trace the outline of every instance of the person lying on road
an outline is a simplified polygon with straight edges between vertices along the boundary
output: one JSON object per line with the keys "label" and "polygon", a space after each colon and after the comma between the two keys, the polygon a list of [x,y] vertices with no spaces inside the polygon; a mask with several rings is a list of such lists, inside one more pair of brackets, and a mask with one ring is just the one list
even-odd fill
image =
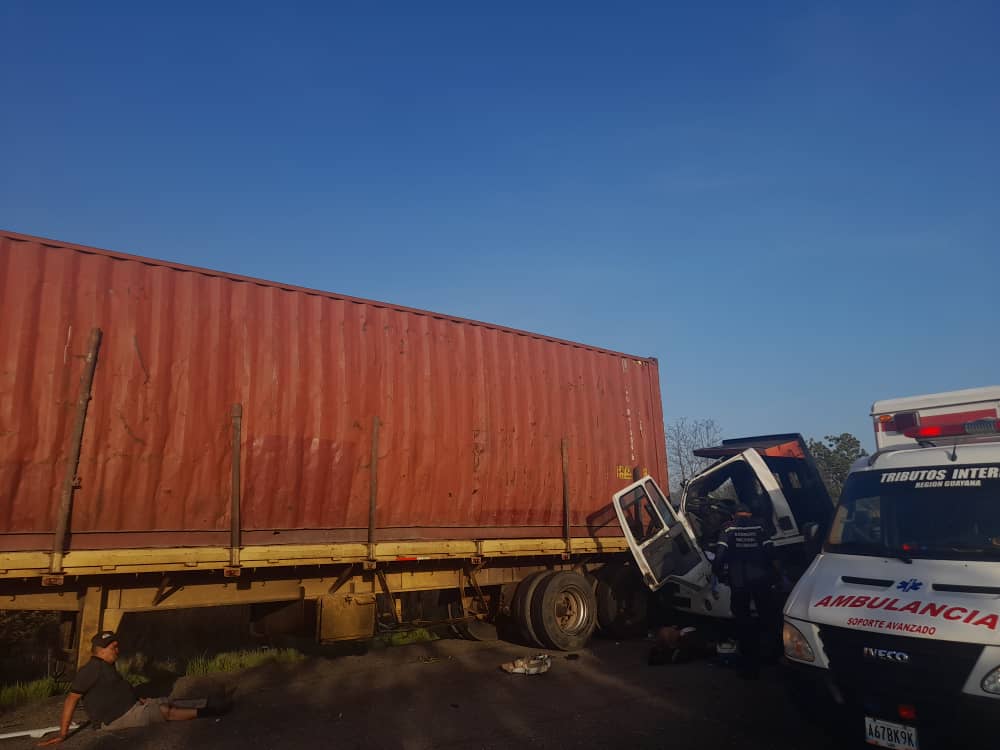
{"label": "person lying on road", "polygon": [[143,726],[170,721],[182,721],[208,716],[220,716],[231,708],[227,699],[221,705],[208,705],[203,708],[184,708],[171,705],[168,698],[138,699],[132,687],[118,672],[115,663],[119,656],[119,639],[114,631],[101,631],[92,638],[92,659],[77,672],[63,706],[59,736],[37,744],[39,747],[56,744],[64,741],[69,736],[72,717],[78,702],[82,699],[84,707],[92,723],[100,730],[117,730]]}
{"label": "person lying on road", "polygon": [[716,656],[716,646],[715,642],[708,640],[694,627],[665,626],[660,628],[656,634],[656,641],[650,651],[648,658],[648,665],[655,666],[684,663],[700,658],[707,658]]}

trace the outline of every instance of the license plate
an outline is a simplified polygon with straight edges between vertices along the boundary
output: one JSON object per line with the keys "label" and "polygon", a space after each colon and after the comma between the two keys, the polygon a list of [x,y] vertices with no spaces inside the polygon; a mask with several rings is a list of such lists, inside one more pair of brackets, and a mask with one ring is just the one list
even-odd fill
{"label": "license plate", "polygon": [[865,716],[865,734],[867,743],[880,747],[889,748],[893,750],[919,750],[916,727],[886,721]]}

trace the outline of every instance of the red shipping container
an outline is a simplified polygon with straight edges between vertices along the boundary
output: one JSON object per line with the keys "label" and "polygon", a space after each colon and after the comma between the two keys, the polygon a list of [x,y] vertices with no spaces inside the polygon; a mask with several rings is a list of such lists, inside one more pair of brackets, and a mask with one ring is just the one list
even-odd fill
{"label": "red shipping container", "polygon": [[243,405],[241,523],[243,544],[365,541],[368,533],[373,418],[379,418],[376,535],[379,540],[561,537],[563,528],[563,439],[567,440],[570,523],[573,536],[617,532],[611,527],[598,531],[594,520],[607,512],[611,496],[639,470],[668,485],[657,362],[500,326],[6,232],[0,235],[0,550],[51,550],[90,329],[103,330],[85,429],[70,523],[70,549],[219,545],[229,542],[233,404]]}

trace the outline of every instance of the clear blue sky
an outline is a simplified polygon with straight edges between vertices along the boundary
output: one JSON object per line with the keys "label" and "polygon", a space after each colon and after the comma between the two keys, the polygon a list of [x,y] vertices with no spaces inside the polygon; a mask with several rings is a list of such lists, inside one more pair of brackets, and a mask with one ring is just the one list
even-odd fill
{"label": "clear blue sky", "polygon": [[1000,43],[1000,5],[990,2],[560,3],[381,2],[247,3],[68,3],[7,0],[0,5],[0,227],[460,315],[660,359],[666,417],[715,418],[729,435],[788,430],[816,436],[850,430],[871,445],[868,407],[878,398],[1000,383]]}

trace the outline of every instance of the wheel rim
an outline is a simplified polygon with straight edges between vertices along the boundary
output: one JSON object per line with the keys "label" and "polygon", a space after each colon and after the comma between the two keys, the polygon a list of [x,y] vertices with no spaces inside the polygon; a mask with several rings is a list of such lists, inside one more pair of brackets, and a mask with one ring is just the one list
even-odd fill
{"label": "wheel rim", "polygon": [[559,592],[553,601],[554,618],[557,625],[563,633],[574,634],[581,632],[585,627],[589,618],[589,603],[583,591],[576,587],[567,587]]}

